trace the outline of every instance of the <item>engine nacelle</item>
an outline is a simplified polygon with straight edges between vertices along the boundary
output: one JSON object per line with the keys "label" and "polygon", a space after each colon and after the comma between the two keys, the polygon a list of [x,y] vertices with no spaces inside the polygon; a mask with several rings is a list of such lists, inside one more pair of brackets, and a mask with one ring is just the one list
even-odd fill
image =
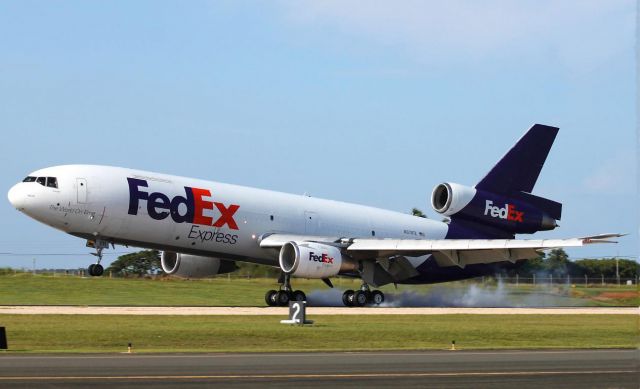
{"label": "engine nacelle", "polygon": [[443,183],[436,186],[432,193],[431,202],[435,211],[444,215],[476,222],[484,225],[488,225],[512,233],[533,233],[538,231],[554,229],[557,225],[556,220],[560,218],[561,212],[561,204],[547,199],[522,192],[518,192],[507,195],[497,194],[453,183]]}
{"label": "engine nacelle", "polygon": [[204,278],[213,276],[219,274],[231,273],[237,269],[235,262],[212,257],[205,257],[164,251],[161,256],[161,266],[164,272],[167,274],[183,278]]}
{"label": "engine nacelle", "polygon": [[357,262],[349,257],[343,256],[339,248],[330,245],[311,242],[292,242],[284,243],[280,251],[279,258],[279,262],[281,270],[296,277],[311,278],[322,279],[337,275],[342,272],[357,270]]}
{"label": "engine nacelle", "polygon": [[431,201],[433,209],[437,212],[447,216],[453,215],[459,212],[467,206],[474,198],[477,192],[475,188],[468,187],[454,183],[442,183],[435,187],[432,193]]}

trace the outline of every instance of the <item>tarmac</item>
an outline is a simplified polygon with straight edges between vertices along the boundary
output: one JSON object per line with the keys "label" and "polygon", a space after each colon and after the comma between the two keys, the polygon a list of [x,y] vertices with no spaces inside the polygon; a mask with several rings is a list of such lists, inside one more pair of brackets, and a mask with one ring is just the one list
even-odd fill
{"label": "tarmac", "polygon": [[[612,307],[526,308],[405,308],[370,307],[359,308],[351,307],[306,307],[307,315],[437,315],[460,314],[489,315],[640,315],[640,307]],[[0,306],[0,314],[30,314],[95,315],[272,315],[287,316],[289,307],[226,307],[142,306],[138,307],[130,306],[49,306]]]}
{"label": "tarmac", "polygon": [[551,387],[574,388],[639,388],[640,384],[638,370],[639,351],[635,350],[612,350],[497,351],[351,352],[329,353],[198,354],[158,354],[0,355],[0,388],[58,387],[63,388],[92,387],[123,387],[146,388],[179,387],[231,387],[243,388],[266,387],[374,387],[505,388],[530,388]]}
{"label": "tarmac", "polygon": [[[123,387],[146,388],[177,387],[209,387],[213,386],[245,388],[264,387],[323,387],[331,385],[342,387],[423,387],[432,386],[442,388],[538,388],[542,386],[570,388],[640,388],[639,350],[607,350],[406,351],[367,352],[176,354],[94,354],[62,355],[0,354],[0,388],[27,388]],[[519,308],[387,308],[307,307],[307,315],[386,315],[399,314],[422,315],[471,314],[508,315],[640,315],[640,307]],[[147,307],[115,306],[0,306],[0,314],[131,315],[272,315],[287,316],[287,307]]]}

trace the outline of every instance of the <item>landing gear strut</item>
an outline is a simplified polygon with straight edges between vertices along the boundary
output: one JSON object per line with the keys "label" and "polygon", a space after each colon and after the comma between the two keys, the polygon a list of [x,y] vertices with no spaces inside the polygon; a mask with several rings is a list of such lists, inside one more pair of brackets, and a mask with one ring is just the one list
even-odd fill
{"label": "landing gear strut", "polygon": [[265,295],[265,301],[268,306],[288,306],[289,301],[306,301],[306,296],[304,292],[300,290],[295,290],[295,292],[291,286],[290,279],[291,278],[290,274],[284,273],[282,285],[278,291],[274,290],[269,290]]}
{"label": "landing gear strut", "polygon": [[87,247],[92,247],[96,249],[96,252],[91,254],[97,257],[96,263],[89,265],[87,271],[90,276],[101,276],[104,272],[104,268],[100,263],[102,259],[103,255],[102,253],[105,248],[108,248],[108,242],[100,239],[94,240],[87,240]]}
{"label": "landing gear strut", "polygon": [[344,306],[352,306],[361,307],[367,305],[381,305],[384,301],[384,295],[382,291],[376,290],[371,291],[369,287],[366,283],[363,283],[360,289],[356,291],[352,290],[348,290],[343,293],[342,299]]}

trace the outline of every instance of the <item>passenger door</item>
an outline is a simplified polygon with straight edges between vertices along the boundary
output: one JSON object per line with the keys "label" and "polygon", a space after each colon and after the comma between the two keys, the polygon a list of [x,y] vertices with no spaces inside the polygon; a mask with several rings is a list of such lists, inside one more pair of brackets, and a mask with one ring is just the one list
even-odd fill
{"label": "passenger door", "polygon": [[87,180],[84,178],[77,178],[76,180],[77,192],[77,203],[79,204],[83,204],[87,203]]}

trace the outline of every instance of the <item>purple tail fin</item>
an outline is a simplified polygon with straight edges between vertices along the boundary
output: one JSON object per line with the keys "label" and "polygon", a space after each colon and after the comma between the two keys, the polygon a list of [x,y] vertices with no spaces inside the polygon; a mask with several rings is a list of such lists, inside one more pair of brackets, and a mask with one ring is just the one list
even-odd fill
{"label": "purple tail fin", "polygon": [[550,216],[557,220],[561,220],[562,207],[561,203],[535,196],[531,194],[558,132],[560,128],[535,123],[486,175],[474,188],[495,193],[502,194],[521,199],[535,205]]}
{"label": "purple tail fin", "polygon": [[538,124],[534,124],[525,134],[503,157],[492,169],[475,187],[479,189],[496,193],[509,194],[516,192],[524,192],[531,193],[557,134],[559,128]]}
{"label": "purple tail fin", "polygon": [[[439,195],[442,199],[434,197],[433,204],[439,204],[447,200],[442,207],[435,210],[451,217],[447,238],[511,238],[520,233],[530,233],[557,228],[556,221],[561,219],[562,207],[561,203],[531,194],[558,132],[558,128],[535,123],[515,144],[471,191],[458,187],[454,188],[447,184],[442,184],[434,190],[434,196]],[[467,193],[466,201],[455,206],[451,205],[454,200],[461,201]],[[453,193],[454,189],[459,192],[457,198]]]}

